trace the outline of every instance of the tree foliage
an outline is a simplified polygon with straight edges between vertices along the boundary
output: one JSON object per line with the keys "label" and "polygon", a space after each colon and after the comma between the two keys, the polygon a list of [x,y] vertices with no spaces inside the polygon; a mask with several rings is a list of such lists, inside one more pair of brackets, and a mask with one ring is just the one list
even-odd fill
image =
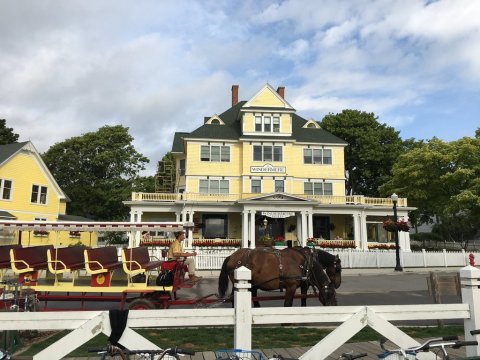
{"label": "tree foliage", "polygon": [[399,157],[392,170],[393,174],[392,179],[383,185],[380,190],[385,194],[393,192],[408,198],[409,204],[418,208],[418,213],[424,218],[418,222],[425,222],[433,217],[438,217],[439,220],[433,231],[442,233],[445,239],[459,241],[465,244],[467,240],[473,238],[480,228],[480,131],[477,130],[475,138],[465,137],[451,142],[447,142],[434,138],[425,143],[413,148]]}
{"label": "tree foliage", "polygon": [[13,132],[13,128],[8,128],[6,125],[6,120],[4,119],[0,119],[0,145],[3,145],[17,142],[18,140],[19,135]]}
{"label": "tree foliage", "polygon": [[351,193],[374,197],[379,196],[378,187],[391,177],[391,169],[397,158],[404,150],[407,145],[413,147],[413,141],[407,144],[403,143],[398,132],[394,128],[378,122],[376,116],[372,113],[368,113],[355,110],[344,110],[340,113],[327,115],[320,123],[321,127],[344,140],[348,143],[345,153],[345,168],[348,172],[349,179],[347,183],[347,190],[351,189]]}
{"label": "tree foliage", "polygon": [[96,131],[68,139],[51,147],[43,156],[44,161],[61,187],[72,200],[68,205],[70,214],[83,216],[97,220],[122,220],[127,217],[129,210],[121,202],[130,198],[134,183],[137,187],[139,183],[138,176],[139,172],[149,160],[141,154],[137,152],[132,144],[133,139],[128,132],[128,128],[120,126],[105,126]]}

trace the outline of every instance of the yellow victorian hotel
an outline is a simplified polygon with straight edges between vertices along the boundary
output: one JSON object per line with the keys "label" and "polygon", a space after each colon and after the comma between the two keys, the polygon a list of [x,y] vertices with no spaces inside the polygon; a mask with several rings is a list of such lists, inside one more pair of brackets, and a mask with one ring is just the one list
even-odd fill
{"label": "yellow victorian hotel", "polygon": [[[188,232],[188,245],[191,246],[203,239],[230,239],[240,241],[242,247],[253,247],[270,239],[286,242],[290,240],[292,245],[304,245],[312,239],[323,244],[330,242],[366,250],[369,245],[392,241],[381,225],[385,217],[393,215],[391,198],[368,198],[361,195],[346,195],[344,159],[345,141],[322,129],[315,120],[301,118],[285,98],[285,87],[280,87],[276,90],[268,84],[247,101],[238,101],[239,89],[237,85],[232,86],[232,103],[230,108],[219,115],[207,116],[201,125],[192,132],[177,132],[173,140],[172,152],[176,160],[176,181],[174,193],[133,193],[131,201],[124,202],[131,208],[131,221],[192,221],[196,226]],[[408,207],[405,199],[398,199],[398,216],[407,218]],[[409,234],[401,232],[399,241],[402,249],[409,249]]]}

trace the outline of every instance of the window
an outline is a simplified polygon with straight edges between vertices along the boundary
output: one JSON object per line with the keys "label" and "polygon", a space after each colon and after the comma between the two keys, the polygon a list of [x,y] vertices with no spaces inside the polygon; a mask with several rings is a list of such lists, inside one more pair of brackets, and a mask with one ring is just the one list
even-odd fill
{"label": "window", "polygon": [[203,238],[222,238],[224,239],[228,237],[228,229],[227,227],[228,223],[227,219],[227,215],[213,214],[203,215],[202,223],[204,224],[203,231]]}
{"label": "window", "polygon": [[255,132],[265,132],[269,133],[274,132],[280,132],[280,117],[277,115],[263,114],[265,115],[255,115]]}
{"label": "window", "polygon": [[42,204],[46,204],[47,202],[47,187],[38,185],[32,185],[31,202],[32,203]]}
{"label": "window", "polygon": [[201,145],[201,153],[200,155],[201,161],[222,162],[230,162],[230,146],[210,145]]}
{"label": "window", "polygon": [[179,159],[179,174],[180,176],[184,176],[185,174],[185,169],[186,161],[185,159],[181,159],[180,161]]}
{"label": "window", "polygon": [[253,150],[253,161],[277,161],[279,162],[283,161],[283,151],[281,146],[261,145],[254,145]]}
{"label": "window", "polygon": [[220,193],[223,194],[228,194],[229,192],[229,182],[230,181],[226,180],[201,179],[199,183],[199,193],[216,194]]}
{"label": "window", "polygon": [[304,185],[304,194],[309,195],[333,195],[333,190],[332,183],[316,182],[305,182]]}
{"label": "window", "polygon": [[332,154],[330,149],[317,149],[307,148],[303,150],[304,164],[332,164]]}
{"label": "window", "polygon": [[275,192],[284,192],[284,180],[275,180]]}
{"label": "window", "polygon": [[12,181],[10,180],[0,179],[0,195],[2,200],[11,200],[12,185]]}
{"label": "window", "polygon": [[261,193],[261,180],[257,179],[252,179],[251,182],[251,193]]}

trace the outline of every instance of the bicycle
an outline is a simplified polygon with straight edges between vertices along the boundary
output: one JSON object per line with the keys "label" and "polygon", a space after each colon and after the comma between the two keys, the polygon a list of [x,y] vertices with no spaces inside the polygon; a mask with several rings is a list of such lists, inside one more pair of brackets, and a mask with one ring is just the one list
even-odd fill
{"label": "bicycle", "polygon": [[33,289],[23,289],[23,284],[13,281],[6,280],[8,281],[0,281],[0,285],[4,285],[2,296],[2,300],[5,304],[9,302],[14,302],[8,307],[10,311],[15,311],[32,312],[39,311],[39,301],[37,295]]}
{"label": "bicycle", "polygon": [[[220,349],[215,351],[215,360],[266,360],[265,356],[261,352],[252,350],[232,349]],[[287,360],[280,355],[274,355],[272,359],[282,359]]]}
{"label": "bicycle", "polygon": [[402,359],[414,360],[426,357],[418,356],[429,352],[434,355],[436,359],[450,360],[450,357],[447,352],[447,348],[457,349],[464,346],[471,346],[478,345],[478,341],[466,341],[458,340],[458,336],[446,336],[444,337],[431,339],[418,346],[412,347],[405,349],[400,348],[398,349],[387,349],[384,344],[388,340],[383,337],[380,342],[380,346],[384,352],[377,355],[378,358],[384,360],[404,360]]}
{"label": "bicycle", "polygon": [[134,350],[122,349],[118,346],[112,345],[110,344],[105,347],[97,348],[89,348],[87,351],[90,353],[95,352],[100,355],[100,360],[104,360],[108,357],[112,359],[125,360],[143,359],[146,360],[159,360],[163,359],[166,355],[174,357],[176,360],[180,360],[179,355],[195,355],[195,351],[193,351],[176,347],[163,349],[149,350]]}

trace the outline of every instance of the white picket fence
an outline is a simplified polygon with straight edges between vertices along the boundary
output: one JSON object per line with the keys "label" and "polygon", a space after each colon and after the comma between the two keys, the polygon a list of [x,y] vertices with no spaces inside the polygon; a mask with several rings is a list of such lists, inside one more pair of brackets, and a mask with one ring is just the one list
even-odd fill
{"label": "white picket fence", "polygon": [[[270,308],[251,308],[250,271],[243,266],[235,271],[235,308],[144,310],[129,311],[127,326],[119,342],[128,349],[158,349],[158,346],[136,333],[133,328],[173,327],[234,326],[234,334],[231,347],[247,350],[252,349],[252,325],[275,325],[283,323],[324,324],[338,323],[337,328],[300,357],[301,360],[324,359],[341,346],[364,327],[368,326],[387,338],[400,347],[418,346],[418,342],[393,325],[391,321],[400,321],[426,319],[464,319],[465,340],[475,340],[469,330],[480,329],[480,269],[468,265],[460,270],[463,303],[457,304],[388,305],[378,306],[297,307],[287,308],[276,307]],[[108,311],[52,312],[27,313],[17,312],[0,312],[0,331],[9,330],[60,330],[67,329],[72,331],[60,340],[33,356],[33,360],[58,360],[100,333],[110,335],[111,329]],[[470,346],[466,348],[466,356],[480,356],[480,346]]]}
{"label": "white picket fence", "polygon": [[[469,254],[463,250],[459,251],[448,251],[444,250],[436,251],[423,251],[416,251],[400,252],[400,258],[401,264],[404,268],[415,267],[413,268],[428,267],[462,267],[469,264]],[[342,262],[343,268],[390,268],[395,265],[396,259],[395,250],[367,250],[345,249],[327,249],[327,251],[333,254],[338,254]],[[191,250],[195,250],[198,254],[195,259],[197,270],[220,270],[223,262],[225,258],[233,253],[237,248],[232,247],[226,248],[213,248],[207,249],[200,247]],[[162,248],[150,248],[151,255],[162,259]],[[480,264],[480,252],[473,253]]]}

